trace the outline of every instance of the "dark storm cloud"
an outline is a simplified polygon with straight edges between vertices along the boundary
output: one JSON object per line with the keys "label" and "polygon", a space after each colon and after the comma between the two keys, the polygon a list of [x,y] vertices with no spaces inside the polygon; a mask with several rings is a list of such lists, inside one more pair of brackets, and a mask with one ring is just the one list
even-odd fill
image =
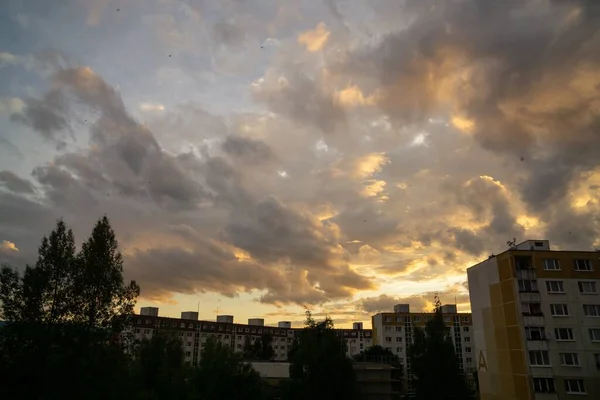
{"label": "dark storm cloud", "polygon": [[[89,189],[102,190],[102,196],[111,194],[130,195],[138,197],[148,194],[157,204],[170,209],[193,209],[206,194],[181,165],[180,159],[163,152],[153,133],[136,122],[128,113],[118,93],[109,85],[89,68],[79,67],[59,71],[53,77],[56,87],[40,100],[32,99],[26,106],[25,116],[32,109],[53,109],[56,99],[60,99],[59,104],[61,109],[66,109],[67,105],[64,100],[66,94],[73,96],[83,105],[98,113],[100,117],[91,124],[90,133],[93,150],[81,153],[69,153],[58,156],[53,166],[36,167],[33,175],[50,189],[50,198],[62,203],[66,197],[72,196],[73,203],[83,204],[87,201],[94,201],[92,193],[88,193]],[[32,127],[43,134],[48,130],[46,125],[32,123]],[[65,120],[63,125],[51,125],[52,128],[63,128],[67,125]],[[117,190],[108,190],[110,185],[114,185]]]}
{"label": "dark storm cloud", "polygon": [[255,87],[253,95],[255,99],[266,104],[273,112],[282,114],[302,125],[311,125],[327,133],[335,131],[337,127],[344,123],[346,119],[345,113],[342,107],[331,93],[327,93],[323,88],[323,84],[318,79],[309,76],[298,68],[286,71],[283,77],[273,73]]}
{"label": "dark storm cloud", "polygon": [[139,281],[142,288],[142,295],[146,297],[168,297],[174,292],[190,294],[210,291],[219,292],[228,296],[235,296],[239,290],[261,289],[278,290],[284,286],[283,276],[278,274],[277,271],[251,262],[240,262],[232,252],[227,250],[215,243],[201,239],[195,243],[195,250],[189,251],[175,247],[150,249],[145,251],[141,250],[126,256],[125,260],[128,266],[127,274]]}
{"label": "dark storm cloud", "polygon": [[265,163],[274,160],[274,155],[269,147],[262,141],[244,137],[234,136],[228,136],[222,145],[222,148],[231,158],[239,160],[246,163],[255,164]]}
{"label": "dark storm cloud", "polygon": [[236,22],[222,20],[215,23],[212,30],[213,32],[213,37],[216,42],[227,46],[236,47],[241,45],[244,40],[245,40],[246,36],[240,25],[235,23]]}
{"label": "dark storm cloud", "polygon": [[[192,293],[196,290],[216,291],[231,296],[241,290],[259,289],[265,291],[258,301],[269,303],[313,303],[351,296],[355,291],[374,287],[370,279],[355,272],[349,267],[339,240],[338,228],[330,223],[322,223],[310,214],[291,207],[257,189],[250,172],[277,159],[269,146],[260,140],[239,136],[227,136],[220,147],[227,157],[214,156],[208,148],[203,149],[200,158],[192,153],[170,154],[164,151],[152,131],[138,123],[127,111],[119,94],[89,68],[63,69],[53,76],[54,87],[53,92],[77,102],[77,106],[89,108],[98,117],[89,123],[90,145],[89,149],[57,155],[53,163],[36,167],[32,173],[43,189],[46,201],[72,215],[83,215],[95,210],[126,215],[124,201],[134,199],[137,205],[147,210],[153,209],[149,200],[163,210],[152,218],[162,217],[172,220],[184,215],[197,227],[210,218],[207,213],[217,216],[209,230],[190,228],[187,238],[177,232],[155,227],[149,230],[149,240],[156,240],[162,244],[149,248],[136,242],[136,234],[125,237],[130,246],[126,249],[127,273],[141,282],[145,297],[160,297],[173,292]],[[137,214],[124,217],[134,225],[145,225]],[[237,258],[233,246],[247,252],[251,258]],[[48,97],[36,101],[45,106]]]}
{"label": "dark storm cloud", "polygon": [[57,136],[58,134],[63,132],[69,126],[66,113],[68,112],[67,104],[61,92],[56,90],[51,90],[41,99],[29,98],[25,100],[25,107],[22,112],[11,115],[11,120],[22,123],[30,127],[40,134],[46,140],[57,143],[60,147],[64,145],[64,139]]}
{"label": "dark storm cloud", "polygon": [[0,171],[0,186],[4,186],[9,190],[15,193],[34,193],[35,190],[33,186],[30,182],[19,177],[11,171]]}

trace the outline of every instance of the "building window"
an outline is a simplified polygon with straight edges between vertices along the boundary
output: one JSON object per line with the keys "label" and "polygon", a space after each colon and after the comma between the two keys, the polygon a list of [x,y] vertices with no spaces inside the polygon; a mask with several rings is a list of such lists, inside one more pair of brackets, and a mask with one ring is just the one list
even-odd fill
{"label": "building window", "polygon": [[388,343],[391,343],[392,342],[392,338],[390,337],[385,337],[385,341]]}
{"label": "building window", "polygon": [[524,315],[543,315],[540,303],[522,303],[522,311]]}
{"label": "building window", "polygon": [[185,323],[183,322],[181,323],[180,324],[180,328],[185,328]]}
{"label": "building window", "polygon": [[182,332],[181,333],[180,331],[179,336],[181,339],[184,335],[184,333]]}
{"label": "building window", "polygon": [[464,341],[466,342],[470,342],[470,337],[464,337]]}
{"label": "building window", "polygon": [[590,260],[586,259],[581,259],[577,260],[574,260],[574,267],[575,271],[592,271],[592,265]]}
{"label": "building window", "polygon": [[471,363],[472,362],[472,358],[467,357],[466,359],[466,363]]}
{"label": "building window", "polygon": [[596,282],[590,281],[579,281],[578,284],[579,289],[580,293],[585,294],[593,294],[597,293],[596,284]]}
{"label": "building window", "polygon": [[594,356],[595,363],[597,368],[600,369],[600,353],[595,353]]}
{"label": "building window", "polygon": [[149,323],[150,325],[152,321],[148,319],[146,319],[145,322],[145,324],[149,325]]}
{"label": "building window", "polygon": [[537,393],[555,393],[555,383],[553,378],[533,378],[534,390]]}
{"label": "building window", "polygon": [[471,347],[465,347],[465,353],[471,353]]}
{"label": "building window", "polygon": [[444,318],[444,322],[450,322],[451,321],[449,316],[445,316]]}
{"label": "building window", "polygon": [[384,329],[386,332],[390,332],[392,329],[392,327],[390,326],[385,326]]}
{"label": "building window", "polygon": [[415,316],[414,318],[413,316],[413,322],[420,322],[420,318],[419,316]]}
{"label": "building window", "polygon": [[589,329],[589,332],[590,340],[596,342],[596,341],[600,341],[600,328],[592,328],[594,329]]}
{"label": "building window", "polygon": [[463,316],[462,318],[462,322],[469,322],[469,317],[467,316]]}
{"label": "building window", "polygon": [[397,332],[401,332],[402,328],[403,327],[397,326],[395,328],[396,333]]}
{"label": "building window", "polygon": [[544,267],[543,265],[544,270],[548,270],[555,271],[560,270],[560,268],[559,261],[556,259],[545,259],[544,262]]}
{"label": "building window", "polygon": [[397,347],[396,350],[397,353],[401,353],[402,349],[401,347]]}
{"label": "building window", "polygon": [[521,292],[537,292],[538,290],[537,284],[537,280],[521,279],[518,280],[519,290]]}
{"label": "building window", "polygon": [[396,317],[396,322],[404,322],[404,318],[402,317]]}
{"label": "building window", "polygon": [[548,351],[542,350],[537,350],[533,351],[529,351],[529,361],[531,366],[550,366],[549,356]]}
{"label": "building window", "polygon": [[584,383],[582,379],[565,379],[565,391],[570,394],[574,394],[577,393],[581,394],[586,393],[585,390]]}
{"label": "building window", "polygon": [[569,315],[568,308],[567,304],[550,304],[551,315],[554,316],[567,316]]}
{"label": "building window", "polygon": [[527,340],[545,340],[546,336],[544,327],[525,327],[525,331]]}
{"label": "building window", "polygon": [[396,337],[396,342],[398,343],[402,342],[402,337]]}
{"label": "building window", "polygon": [[563,281],[546,281],[546,286],[548,294],[549,293],[564,293],[564,286]]}
{"label": "building window", "polygon": [[470,328],[466,326],[467,327],[463,327],[463,332],[469,332],[470,330]]}
{"label": "building window", "polygon": [[385,317],[384,320],[384,322],[391,322],[391,317]]}
{"label": "building window", "polygon": [[192,352],[189,351],[185,352],[185,356],[188,357],[192,356],[191,355],[191,353]]}
{"label": "building window", "polygon": [[583,305],[584,314],[585,316],[598,317],[600,316],[600,305]]}
{"label": "building window", "polygon": [[145,332],[143,333],[147,335],[150,334],[150,329],[146,329],[143,331]]}
{"label": "building window", "polygon": [[564,366],[578,366],[580,365],[578,355],[577,353],[560,353],[561,365]]}
{"label": "building window", "polygon": [[555,337],[557,341],[572,341],[574,340],[573,336],[573,332],[571,328],[555,328]]}
{"label": "building window", "polygon": [[192,337],[192,333],[190,332],[188,332],[187,335],[188,337]]}
{"label": "building window", "polygon": [[140,333],[140,329],[138,327],[136,330],[135,328],[135,333],[138,334]]}

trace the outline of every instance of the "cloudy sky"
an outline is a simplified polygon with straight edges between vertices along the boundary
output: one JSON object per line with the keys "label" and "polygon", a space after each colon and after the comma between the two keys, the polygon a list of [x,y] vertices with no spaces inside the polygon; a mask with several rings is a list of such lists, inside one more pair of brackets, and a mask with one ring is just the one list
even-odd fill
{"label": "cloudy sky", "polygon": [[95,220],[105,214],[112,220],[125,260],[125,278],[137,280],[143,290],[139,305],[158,305],[163,315],[177,316],[180,311],[199,308],[201,318],[214,319],[217,311],[235,315],[237,321],[263,316],[268,324],[282,320],[301,321],[304,305],[319,316],[329,312],[341,327],[362,320],[399,302],[409,302],[414,309],[428,309],[435,292],[464,311],[469,309],[465,269],[491,254],[505,250],[508,239],[548,238],[555,248],[595,249],[600,246],[600,9],[596,1],[372,0],[318,0],[286,2],[271,0],[4,0],[0,15],[0,260],[19,268],[34,260],[39,242],[61,216],[73,228],[79,243],[89,235]]}

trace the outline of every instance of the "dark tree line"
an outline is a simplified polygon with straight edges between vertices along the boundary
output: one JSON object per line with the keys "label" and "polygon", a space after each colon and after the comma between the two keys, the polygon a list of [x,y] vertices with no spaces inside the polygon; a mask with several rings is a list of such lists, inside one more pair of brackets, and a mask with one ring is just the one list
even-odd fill
{"label": "dark tree line", "polygon": [[440,300],[436,298],[433,318],[427,323],[424,329],[420,328],[414,328],[414,341],[410,348],[410,356],[417,400],[460,400],[471,399],[474,395],[468,385],[464,375],[460,372],[458,360],[449,328],[445,326]]}
{"label": "dark tree line", "polygon": [[[73,234],[61,219],[50,234],[42,239],[35,265],[26,267],[22,275],[7,265],[0,267],[0,319],[8,322],[0,330],[0,384],[3,399],[49,400],[69,398],[104,399],[175,400],[260,399],[313,400],[340,398],[350,400],[358,398],[356,379],[351,360],[346,355],[346,342],[336,335],[332,320],[315,321],[310,312],[306,313],[305,327],[295,339],[288,354],[290,379],[285,381],[276,391],[268,390],[264,380],[251,366],[250,361],[268,361],[274,358],[271,335],[264,335],[252,342],[247,341],[240,355],[228,346],[211,339],[204,344],[198,365],[192,366],[185,364],[181,340],[171,332],[158,330],[149,340],[134,342],[131,315],[140,290],[135,282],[125,282],[123,278],[123,259],[118,250],[118,244],[108,219],[104,216],[95,225],[90,236],[77,253]],[[436,314],[423,331],[415,330],[415,341],[411,348],[411,359],[418,400],[460,400],[468,398],[464,379],[459,373],[453,345],[444,325],[440,306],[436,303]],[[389,350],[375,345],[355,357],[355,361],[371,361],[373,357],[387,360],[399,367],[399,359]]]}

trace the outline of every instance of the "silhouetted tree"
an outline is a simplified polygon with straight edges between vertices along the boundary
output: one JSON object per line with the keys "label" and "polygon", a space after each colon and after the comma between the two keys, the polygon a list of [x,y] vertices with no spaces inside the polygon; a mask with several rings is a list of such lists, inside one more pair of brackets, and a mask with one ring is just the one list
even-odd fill
{"label": "silhouetted tree", "polygon": [[273,339],[271,335],[266,333],[255,339],[253,343],[251,341],[249,336],[246,336],[243,349],[243,358],[246,360],[253,360],[268,361],[273,359],[275,354],[272,343]]}
{"label": "silhouetted tree", "polygon": [[89,239],[83,243],[81,251],[77,257],[77,268],[74,281],[74,297],[77,310],[74,320],[91,328],[109,328],[116,332],[121,332],[133,312],[133,308],[140,289],[134,280],[125,286],[123,279],[123,260],[118,248],[118,244],[108,219],[105,215],[96,224]]}
{"label": "silhouetted tree", "polygon": [[188,389],[186,385],[186,368],[181,340],[172,333],[157,331],[150,339],[142,340],[135,352],[135,358],[132,364],[132,373],[137,386],[139,399],[181,400],[187,398]]}
{"label": "silhouetted tree", "polygon": [[260,400],[264,398],[265,392],[264,384],[260,376],[256,371],[228,346],[218,342],[213,338],[209,338],[205,344],[198,365],[193,371],[191,380],[192,390],[192,398],[200,400],[219,400],[223,399],[240,400]]}
{"label": "silhouetted tree", "polygon": [[307,309],[305,326],[300,335],[294,343],[288,355],[290,362],[290,380],[286,389],[286,398],[292,400],[316,400],[337,398],[352,399],[356,398],[356,380],[351,361],[346,355],[346,343],[336,335],[332,320],[328,317],[322,321],[318,322],[313,319],[311,313]]}
{"label": "silhouetted tree", "polygon": [[417,400],[461,400],[469,398],[466,383],[459,370],[458,362],[455,352],[452,338],[444,323],[440,300],[436,298],[434,313],[434,317],[426,323],[425,329],[415,327],[414,334],[414,342],[410,349],[411,364]]}
{"label": "silhouetted tree", "polygon": [[117,250],[117,242],[106,217],[99,221],[79,255],[75,256],[74,236],[61,219],[49,236],[42,239],[35,267],[27,266],[22,276],[7,266],[0,268],[0,316],[9,322],[0,331],[0,384],[5,399],[118,398],[128,394],[128,361],[118,341],[111,340],[125,328],[128,317],[132,312],[139,289],[133,281],[127,286],[123,285],[121,257]]}

